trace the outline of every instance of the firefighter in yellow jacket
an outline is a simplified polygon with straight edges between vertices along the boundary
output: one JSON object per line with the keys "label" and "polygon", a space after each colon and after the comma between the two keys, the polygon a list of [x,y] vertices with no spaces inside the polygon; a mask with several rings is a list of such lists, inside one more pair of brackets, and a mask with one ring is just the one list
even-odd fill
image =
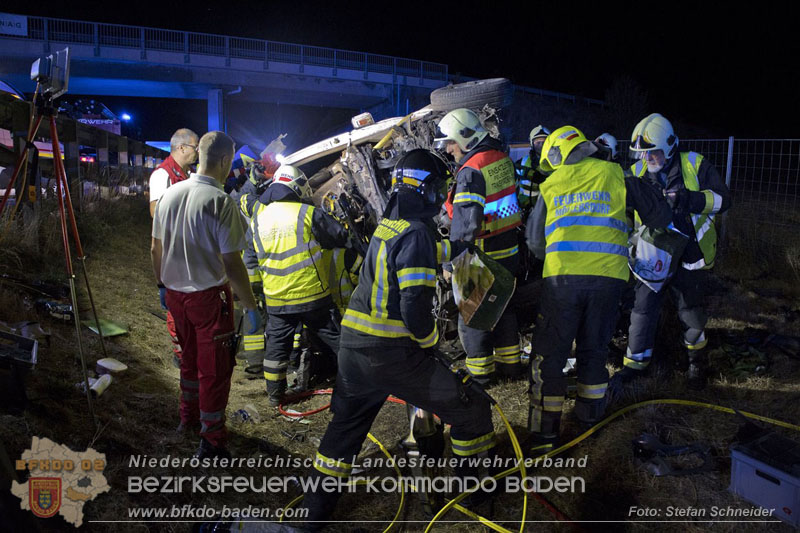
{"label": "firefighter in yellow jacket", "polygon": [[311,188],[305,175],[297,168],[283,164],[276,172],[272,183],[253,209],[251,225],[268,314],[267,341],[263,367],[269,404],[278,406],[287,390],[286,375],[295,332],[299,323],[306,324],[335,354],[338,350],[339,330],[339,316],[332,300],[328,272],[329,268],[323,250],[345,247],[349,241],[347,231],[329,215],[311,205]]}
{"label": "firefighter in yellow jacket", "polygon": [[588,427],[600,420],[604,412],[608,373],[606,369],[607,347],[613,333],[621,292],[629,277],[626,208],[636,209],[644,221],[655,227],[666,227],[671,217],[669,206],[660,193],[633,177],[624,177],[622,168],[617,164],[596,158],[597,148],[576,127],[564,126],[549,134],[543,148],[541,165],[553,172],[541,186],[541,195],[527,223],[527,240],[534,254],[544,261],[542,298],[533,341],[534,353],[531,358],[529,428],[532,433],[531,443],[544,451],[558,440],[562,408],[567,384],[562,371],[575,341],[576,346],[578,393],[574,412],[580,423]]}

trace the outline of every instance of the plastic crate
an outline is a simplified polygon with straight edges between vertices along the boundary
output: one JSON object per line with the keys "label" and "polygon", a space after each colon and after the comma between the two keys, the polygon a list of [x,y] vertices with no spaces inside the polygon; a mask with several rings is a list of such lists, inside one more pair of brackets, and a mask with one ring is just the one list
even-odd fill
{"label": "plastic crate", "polygon": [[21,364],[31,367],[35,365],[37,361],[38,341],[0,330],[0,360],[8,365],[11,364]]}
{"label": "plastic crate", "polygon": [[731,446],[731,482],[729,490],[746,500],[765,509],[774,509],[772,516],[785,521],[796,527],[800,527],[800,443],[794,441],[774,433],[769,433],[747,443]]}

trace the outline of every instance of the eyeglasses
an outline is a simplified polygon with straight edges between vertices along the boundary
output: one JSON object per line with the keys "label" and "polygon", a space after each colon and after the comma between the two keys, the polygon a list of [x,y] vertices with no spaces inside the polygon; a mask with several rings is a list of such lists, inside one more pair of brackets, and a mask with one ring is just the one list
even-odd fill
{"label": "eyeglasses", "polygon": [[185,144],[180,145],[183,146],[187,146],[191,148],[192,150],[196,151],[198,150],[198,146],[197,145]]}

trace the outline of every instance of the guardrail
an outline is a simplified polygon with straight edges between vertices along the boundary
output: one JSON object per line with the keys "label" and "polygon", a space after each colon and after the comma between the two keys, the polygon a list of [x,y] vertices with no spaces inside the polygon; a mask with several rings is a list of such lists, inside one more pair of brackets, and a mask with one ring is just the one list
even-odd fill
{"label": "guardrail", "polygon": [[4,38],[35,40],[72,44],[92,45],[95,49],[95,55],[99,55],[102,47],[140,49],[144,60],[147,51],[163,51],[184,53],[188,57],[195,54],[264,61],[266,66],[271,61],[292,64],[346,69],[374,73],[408,76],[444,82],[448,81],[448,66],[444,64],[362,52],[265,40],[134,26],[79,21],[41,17],[27,16],[27,35],[3,35]]}

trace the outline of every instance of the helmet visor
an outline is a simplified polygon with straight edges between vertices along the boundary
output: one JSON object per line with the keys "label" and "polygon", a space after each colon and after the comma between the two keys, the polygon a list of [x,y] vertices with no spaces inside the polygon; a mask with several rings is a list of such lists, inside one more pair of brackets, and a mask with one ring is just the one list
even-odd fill
{"label": "helmet visor", "polygon": [[642,135],[638,135],[631,144],[630,149],[633,151],[643,151],[655,149],[656,145],[645,140]]}

